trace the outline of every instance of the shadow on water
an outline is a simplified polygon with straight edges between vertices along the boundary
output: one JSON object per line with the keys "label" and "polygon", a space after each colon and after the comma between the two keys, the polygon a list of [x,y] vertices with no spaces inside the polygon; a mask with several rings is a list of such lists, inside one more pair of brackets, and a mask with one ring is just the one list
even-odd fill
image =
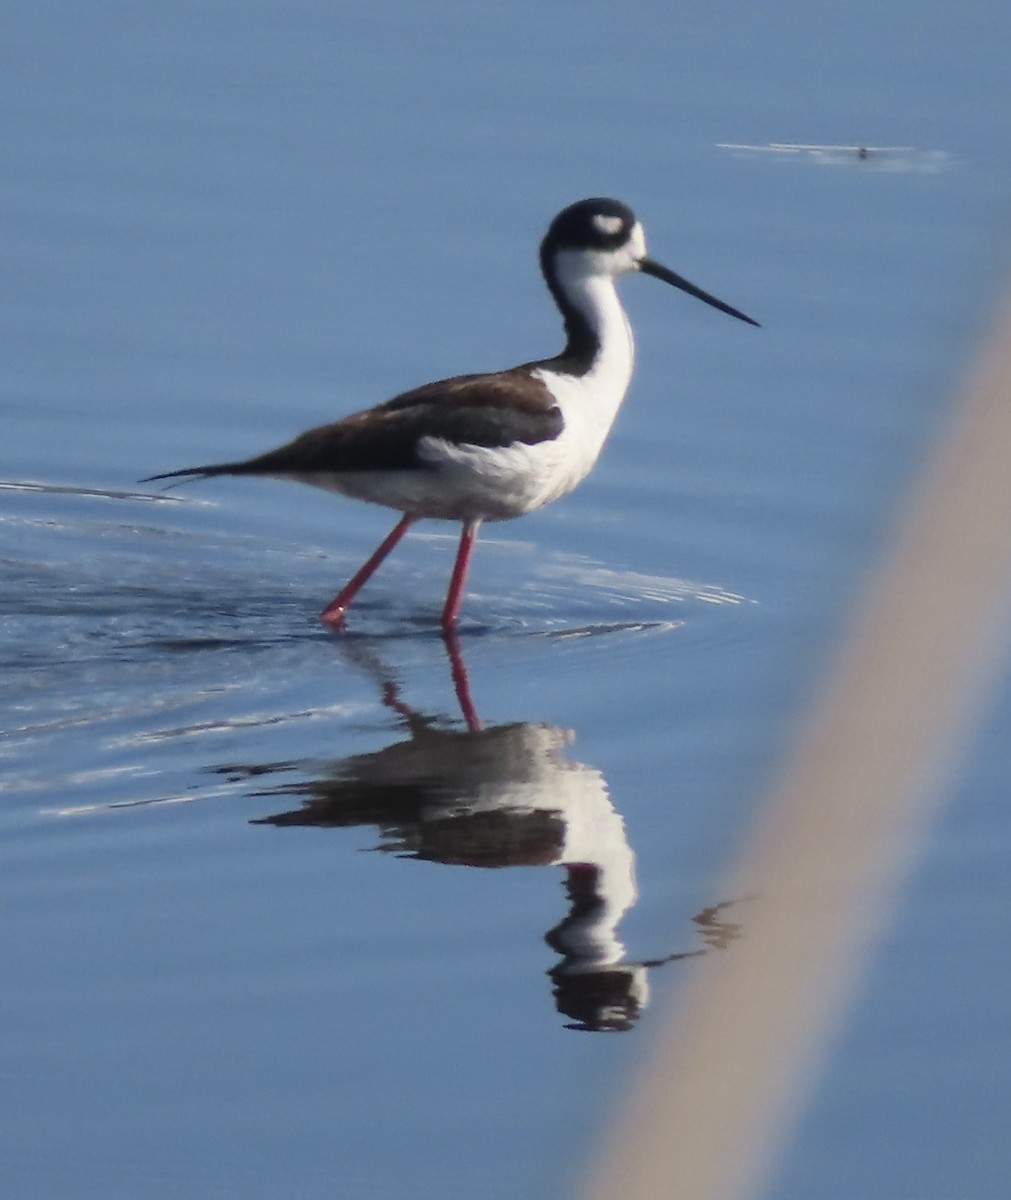
{"label": "shadow on water", "polygon": [[[458,639],[450,635],[445,642],[463,724],[416,710],[402,698],[400,685],[368,639],[338,638],[341,654],[373,679],[385,706],[395,714],[404,736],[381,749],[313,765],[311,778],[252,791],[253,796],[300,797],[302,806],[252,820],[252,824],[280,827],[376,828],[381,852],[448,865],[483,869],[558,866],[563,869],[568,910],[544,937],[559,959],[548,972],[557,1011],[571,1019],[568,1028],[589,1031],[629,1031],[649,1000],[648,972],[665,964],[727,947],[740,928],[724,917],[728,902],[711,906],[694,917],[703,945],[647,960],[630,960],[618,933],[620,922],[636,901],[635,854],[601,772],[568,756],[575,731],[541,721],[483,725],[473,701]],[[307,768],[305,763],[249,763],[215,768],[232,780],[253,780]]]}

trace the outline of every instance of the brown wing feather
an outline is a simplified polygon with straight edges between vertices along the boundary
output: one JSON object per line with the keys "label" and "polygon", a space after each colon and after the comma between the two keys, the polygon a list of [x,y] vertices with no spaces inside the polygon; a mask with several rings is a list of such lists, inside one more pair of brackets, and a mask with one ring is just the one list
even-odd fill
{"label": "brown wing feather", "polygon": [[423,437],[438,437],[453,443],[494,448],[520,443],[532,444],[555,439],[562,430],[563,418],[549,390],[522,367],[497,374],[461,376],[425,385],[402,394],[374,408],[307,431],[288,444],[246,461],[203,466],[153,476],[141,482],[179,477],[221,475],[274,475],[425,468],[426,464],[418,455],[418,444]]}

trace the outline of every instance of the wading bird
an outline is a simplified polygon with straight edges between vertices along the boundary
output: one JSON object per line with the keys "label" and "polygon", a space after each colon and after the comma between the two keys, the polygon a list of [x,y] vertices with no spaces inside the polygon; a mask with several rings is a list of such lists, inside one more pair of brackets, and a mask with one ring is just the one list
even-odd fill
{"label": "wading bird", "polygon": [[459,376],[422,385],[373,408],[308,431],[286,445],[247,460],[172,471],[143,481],[226,475],[288,479],[385,506],[403,514],[393,530],[320,615],[323,622],[339,625],[354,597],[416,520],[427,518],[461,521],[463,529],[442,615],[444,629],[455,627],[471,555],[481,523],[523,516],[572,490],[594,466],[631,381],[634,359],[633,334],[614,285],[621,275],[639,272],[655,277],[752,326],[758,323],[647,256],[644,229],[628,206],[610,198],[584,199],[564,209],[553,219],[540,247],[540,265],[547,286],[563,318],[567,341],[560,355],[492,373]]}

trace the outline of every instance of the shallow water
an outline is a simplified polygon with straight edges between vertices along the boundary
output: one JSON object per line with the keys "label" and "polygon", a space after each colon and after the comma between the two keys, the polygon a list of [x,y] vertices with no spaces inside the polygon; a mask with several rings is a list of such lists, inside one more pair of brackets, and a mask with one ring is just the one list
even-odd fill
{"label": "shallow water", "polygon": [[[1006,17],[989,9],[858,5],[827,20],[792,5],[690,16],[645,3],[616,13],[602,5],[466,10],[450,5],[343,11],[309,3],[221,3],[192,7],[13,5],[0,88],[11,136],[0,200],[5,443],[0,468],[1,730],[0,1141],[12,1196],[552,1196],[571,1193],[692,954],[731,952],[747,931],[749,898],[721,895],[719,881],[887,527],[887,514],[942,416],[1000,277],[1000,224],[1007,207]],[[550,353],[558,335],[534,268],[536,240],[558,206],[589,193],[621,195],[643,216],[654,255],[764,323],[753,331],[643,279],[624,287],[641,354],[632,394],[592,479],[559,505],[481,535],[457,644],[445,644],[437,623],[456,533],[433,522],[412,533],[361,595],[341,635],[320,627],[315,615],[391,526],[389,515],[288,485],[221,480],[162,494],[134,482],[151,472],[254,452],[419,381]],[[1003,688],[772,1194],[996,1197],[1005,1191],[1011,1072],[995,1048],[1007,1040],[1005,727],[1011,694]],[[905,156],[726,151],[725,144],[911,145]]]}

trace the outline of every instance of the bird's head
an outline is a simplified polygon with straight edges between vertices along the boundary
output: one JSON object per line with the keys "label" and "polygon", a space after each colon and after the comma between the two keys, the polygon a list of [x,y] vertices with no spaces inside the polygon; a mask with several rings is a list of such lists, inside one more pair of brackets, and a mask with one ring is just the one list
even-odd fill
{"label": "bird's head", "polygon": [[715,298],[647,255],[645,234],[642,226],[629,207],[615,199],[592,198],[579,201],[562,210],[553,220],[541,244],[540,255],[542,269],[549,282],[556,282],[563,290],[590,279],[603,277],[613,279],[628,273],[639,271],[669,284],[732,316],[753,325],[759,324],[742,312]]}

